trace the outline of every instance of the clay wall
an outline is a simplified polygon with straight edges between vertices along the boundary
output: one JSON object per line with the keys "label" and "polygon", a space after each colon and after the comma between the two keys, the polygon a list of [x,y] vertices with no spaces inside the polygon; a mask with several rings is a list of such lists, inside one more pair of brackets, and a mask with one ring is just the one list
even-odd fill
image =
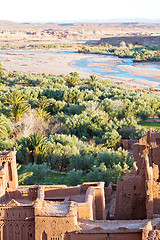
{"label": "clay wall", "polygon": [[89,188],[86,193],[86,195],[85,202],[83,203],[78,203],[77,206],[78,214],[78,218],[85,219],[89,219],[91,220],[96,219],[95,206],[94,194],[94,190],[93,188]]}
{"label": "clay wall", "polygon": [[120,141],[120,145],[123,149],[127,150],[131,150],[133,148],[133,144],[137,141],[135,141],[128,139],[121,139]]}
{"label": "clay wall", "polygon": [[129,177],[131,176],[125,176],[124,178],[123,176],[123,181],[118,180],[117,183],[116,199],[115,214],[115,219],[128,219],[126,220],[133,219],[144,219],[146,216],[146,210],[145,205],[146,207],[145,198],[145,181],[144,177],[140,176],[135,176]]}
{"label": "clay wall", "polygon": [[[81,186],[81,193],[86,193],[87,189],[90,187],[92,187],[101,186],[101,183],[93,182],[86,182],[88,183],[83,183]],[[104,186],[102,186],[102,187],[103,187]]]}
{"label": "clay wall", "polygon": [[35,230],[34,221],[34,211],[33,207],[17,206],[6,206],[0,208],[0,234],[0,239],[7,240],[34,240],[34,228]]}
{"label": "clay wall", "polygon": [[146,148],[146,145],[141,145],[137,143],[135,143],[133,147],[133,154],[134,160],[138,168],[139,173],[138,171],[139,174],[140,172],[140,171],[142,168],[144,160],[146,154],[148,154],[148,148]]}
{"label": "clay wall", "polygon": [[152,132],[154,133],[151,132],[150,131],[148,135],[150,136],[150,142],[153,143],[157,144],[157,140],[160,140],[160,132]]}
{"label": "clay wall", "polygon": [[1,224],[0,229],[0,239],[5,240],[33,240],[35,239],[34,232],[35,227],[34,224],[34,220],[28,220],[24,222],[20,220],[15,222],[13,221],[0,221]]}
{"label": "clay wall", "polygon": [[36,216],[35,219],[35,240],[39,240],[42,239],[42,235],[44,235],[47,237],[43,239],[56,240],[63,240],[64,238],[64,234],[67,232],[73,231],[77,229],[77,227],[75,224],[75,220],[73,216],[56,217],[46,216]]}
{"label": "clay wall", "polygon": [[6,183],[4,184],[6,184],[8,188],[17,188],[18,184],[18,178],[16,166],[16,152],[15,150],[13,151],[7,151],[1,152],[2,154],[0,156],[0,166],[2,166],[4,167],[6,172],[4,173],[6,174],[5,179]]}
{"label": "clay wall", "polygon": [[3,169],[1,169],[0,174],[0,201],[4,199],[4,197],[7,185],[6,180],[6,171],[3,167]]}
{"label": "clay wall", "polygon": [[8,206],[2,207],[1,205],[0,210],[0,220],[5,219],[9,221],[13,221],[18,220],[25,221],[26,219],[26,218],[30,217],[34,217],[34,208],[31,206],[26,206],[22,205],[24,206]]}
{"label": "clay wall", "polygon": [[49,186],[45,186],[44,189],[45,199],[56,198],[62,198],[66,199],[64,198],[75,195],[80,195],[81,191],[81,186],[71,187],[64,187],[64,188],[60,186],[59,187],[53,186],[54,187]]}
{"label": "clay wall", "polygon": [[153,198],[153,213],[156,214],[160,215],[160,183],[158,182],[153,182],[152,186]]}
{"label": "clay wall", "polygon": [[160,150],[160,146],[155,145],[157,146],[150,148],[149,154],[150,164],[154,163],[158,165],[159,167],[160,165],[160,155],[159,157]]}
{"label": "clay wall", "polygon": [[87,240],[85,239],[90,240],[142,240],[142,236],[141,232],[137,232],[139,233],[93,233],[95,234],[91,233],[70,233],[70,240]]}
{"label": "clay wall", "polygon": [[18,190],[7,189],[6,194],[7,199],[11,199],[9,200],[14,199],[20,199],[21,197],[21,192]]}
{"label": "clay wall", "polygon": [[110,185],[109,187],[105,187],[104,191],[105,193],[105,202],[108,203],[109,203],[110,199],[111,201],[112,188]]}
{"label": "clay wall", "polygon": [[19,188],[15,190],[16,189],[11,190],[13,189],[7,189],[6,194],[7,199],[16,199],[14,200],[19,199],[27,199],[33,201],[37,199],[38,195],[38,187],[29,187],[27,189],[25,185],[23,188]]}
{"label": "clay wall", "polygon": [[94,190],[95,207],[96,217],[97,220],[104,220],[106,219],[105,210],[105,201],[104,192],[104,188],[99,187],[95,187]]}
{"label": "clay wall", "polygon": [[[105,204],[104,187],[104,183],[97,183],[97,186],[95,187],[93,186],[88,188],[86,195],[85,202],[83,203],[78,203],[78,217],[84,219],[89,219],[94,220],[92,219],[102,220],[106,219],[105,212]],[[85,185],[91,185],[89,184],[91,183],[87,184]]]}

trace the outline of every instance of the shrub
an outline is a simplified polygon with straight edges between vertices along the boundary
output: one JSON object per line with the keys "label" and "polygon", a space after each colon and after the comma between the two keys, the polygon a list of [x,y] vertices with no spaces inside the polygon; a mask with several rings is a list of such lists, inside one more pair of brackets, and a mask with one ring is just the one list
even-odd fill
{"label": "shrub", "polygon": [[34,163],[35,164],[31,164],[31,163],[25,166],[23,172],[21,173],[29,172],[33,172],[33,175],[25,179],[24,182],[25,185],[30,185],[47,184],[48,182],[47,183],[48,178],[52,172],[50,168],[47,164],[48,163],[45,163],[38,165]]}
{"label": "shrub", "polygon": [[72,186],[75,186],[82,183],[81,179],[82,175],[82,172],[83,174],[82,170],[77,170],[77,171],[74,169],[72,170],[68,173],[68,184]]}
{"label": "shrub", "polygon": [[139,112],[138,115],[143,121],[148,119],[149,118],[151,114],[150,111],[147,110],[143,110]]}

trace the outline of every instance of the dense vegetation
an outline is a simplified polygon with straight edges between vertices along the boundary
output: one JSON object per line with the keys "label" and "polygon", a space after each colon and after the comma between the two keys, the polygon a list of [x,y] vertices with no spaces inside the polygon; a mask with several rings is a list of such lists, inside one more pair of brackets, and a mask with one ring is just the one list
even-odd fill
{"label": "dense vegetation", "polygon": [[[155,113],[158,113],[160,108],[160,96],[158,93],[143,91],[136,91],[125,89],[115,85],[109,81],[99,79],[91,74],[90,79],[83,79],[79,77],[78,73],[73,72],[66,76],[57,76],[42,74],[24,74],[16,72],[8,72],[1,67],[0,74],[0,150],[9,149],[15,146],[17,151],[17,161],[21,164],[20,173],[29,172],[29,176],[26,180],[21,176],[21,183],[59,183],[76,184],[85,181],[105,181],[107,185],[110,181],[115,182],[118,177],[119,179],[125,169],[131,169],[133,160],[128,152],[119,147],[120,138],[129,139],[138,139],[145,134],[145,130],[136,123],[141,119],[144,120]],[[66,172],[69,174],[57,174],[56,180],[51,169],[60,172]],[[36,171],[39,169],[40,174]]]}
{"label": "dense vegetation", "polygon": [[134,61],[160,61],[160,45],[158,46],[144,46],[138,45],[126,44],[124,41],[120,43],[120,46],[115,46],[105,43],[107,44],[100,43],[102,44],[96,45],[86,45],[81,48],[80,52],[87,53],[93,53],[108,54],[112,54],[119,57],[123,58],[124,57],[132,57]]}

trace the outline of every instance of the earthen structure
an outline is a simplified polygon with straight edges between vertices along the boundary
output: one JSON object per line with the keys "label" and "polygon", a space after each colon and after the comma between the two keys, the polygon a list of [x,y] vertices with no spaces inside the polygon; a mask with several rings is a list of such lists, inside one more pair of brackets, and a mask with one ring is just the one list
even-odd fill
{"label": "earthen structure", "polygon": [[103,182],[86,183],[73,187],[68,187],[64,185],[49,185],[39,186],[35,185],[27,186],[18,186],[18,180],[16,166],[16,151],[0,151],[0,235],[0,240],[95,240],[147,240],[160,239],[160,177],[159,173],[160,163],[160,132],[156,131],[150,131],[147,135],[133,145],[134,160],[132,176],[126,169],[122,181],[118,180],[117,185],[110,183],[109,187],[105,188]]}

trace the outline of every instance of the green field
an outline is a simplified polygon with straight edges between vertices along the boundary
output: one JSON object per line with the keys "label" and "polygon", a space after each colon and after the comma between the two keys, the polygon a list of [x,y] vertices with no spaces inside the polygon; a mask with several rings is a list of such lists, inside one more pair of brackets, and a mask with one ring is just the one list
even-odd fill
{"label": "green field", "polygon": [[139,120],[138,125],[140,125],[147,129],[153,128],[157,130],[160,130],[160,122],[154,122],[144,121],[140,121]]}

